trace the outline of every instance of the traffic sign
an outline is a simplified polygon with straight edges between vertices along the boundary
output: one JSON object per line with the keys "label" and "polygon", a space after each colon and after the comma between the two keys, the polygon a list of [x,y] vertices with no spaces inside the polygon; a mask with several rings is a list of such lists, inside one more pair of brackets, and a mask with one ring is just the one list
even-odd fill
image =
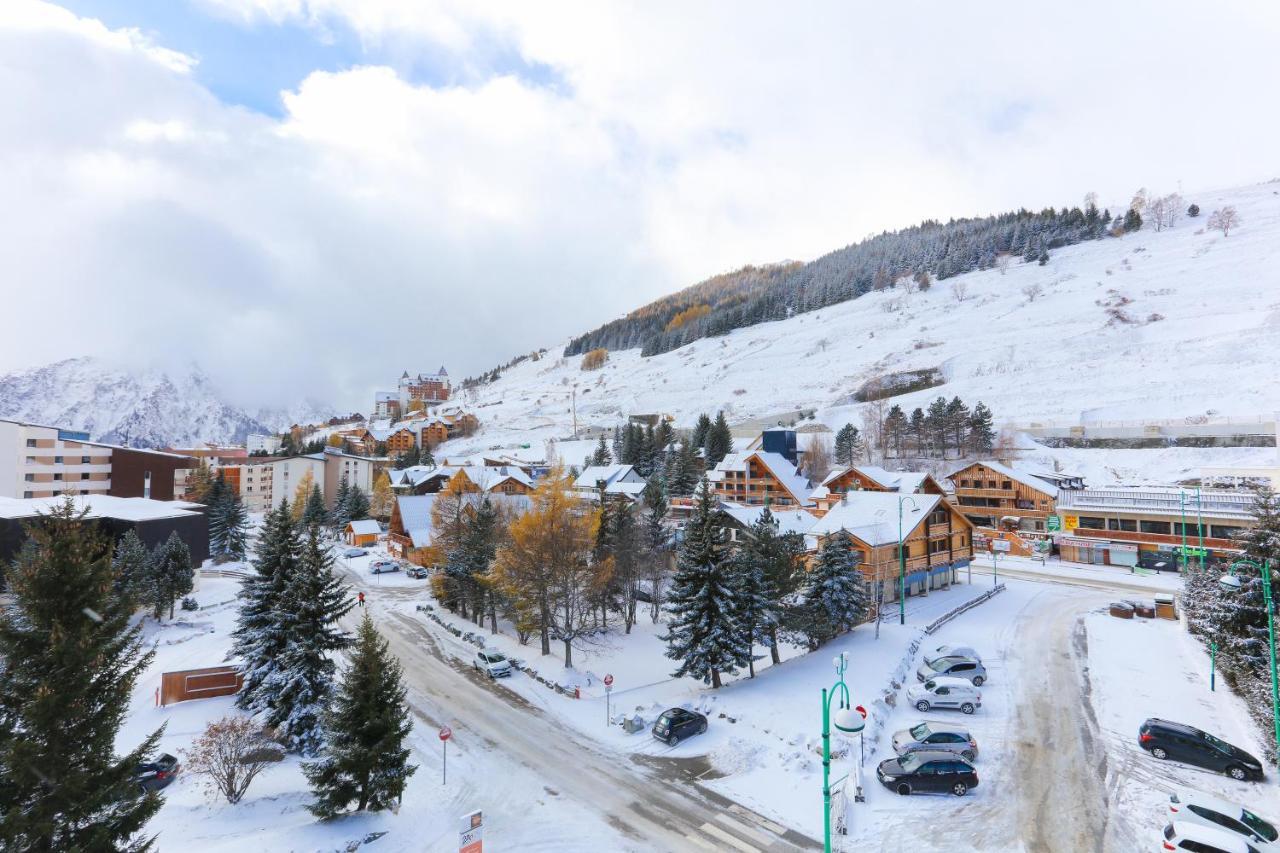
{"label": "traffic sign", "polygon": [[1011,551],[1011,544],[1008,540],[1002,539],[993,539],[990,544],[992,551],[1005,553]]}
{"label": "traffic sign", "polygon": [[1056,515],[1049,515],[1046,519],[1046,530],[1049,532],[1056,532],[1062,530],[1062,520],[1060,516]]}
{"label": "traffic sign", "polygon": [[612,674],[606,674],[603,681],[606,687],[611,687],[614,680]]}
{"label": "traffic sign", "polygon": [[451,729],[447,726],[442,726],[438,732],[438,736],[441,741],[446,741],[450,738],[452,734]]}
{"label": "traffic sign", "polygon": [[865,719],[867,716],[867,711],[864,706],[859,705],[855,706],[855,710],[860,713],[861,716]]}

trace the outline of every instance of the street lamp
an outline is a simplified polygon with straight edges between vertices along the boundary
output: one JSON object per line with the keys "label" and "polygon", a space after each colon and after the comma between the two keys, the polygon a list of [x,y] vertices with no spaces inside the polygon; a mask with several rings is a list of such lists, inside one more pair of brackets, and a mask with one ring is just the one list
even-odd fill
{"label": "street lamp", "polygon": [[1259,572],[1262,581],[1264,602],[1267,613],[1273,712],[1273,724],[1277,747],[1280,748],[1280,683],[1277,679],[1276,656],[1276,643],[1269,560],[1264,560],[1260,563],[1247,559],[1240,559],[1230,564],[1228,573],[1220,578],[1219,585],[1227,593],[1238,593],[1243,587],[1243,583],[1236,574],[1237,566],[1245,565]]}
{"label": "street lamp", "polygon": [[[824,803],[824,853],[831,853],[831,828],[830,813],[831,795],[830,772],[830,727],[833,723],[836,729],[842,733],[849,734],[861,732],[865,724],[861,715],[851,707],[849,692],[844,680],[844,674],[847,668],[847,655],[842,652],[833,659],[837,674],[837,682],[831,688],[822,690],[823,797]],[[830,700],[836,698],[837,690],[840,698],[840,706],[833,715],[830,709]]]}
{"label": "street lamp", "polygon": [[[1203,572],[1205,555],[1200,487],[1195,487],[1197,530],[1199,540],[1198,553],[1199,569]],[[1187,563],[1186,506],[1186,490],[1179,490],[1180,502],[1181,528],[1182,534],[1181,571],[1185,572]]]}
{"label": "street lamp", "polygon": [[903,522],[903,507],[904,503],[910,502],[914,511],[919,511],[918,506],[910,496],[903,496],[898,499],[898,551],[900,567],[899,592],[900,616],[900,625],[905,625],[905,557],[902,526]]}

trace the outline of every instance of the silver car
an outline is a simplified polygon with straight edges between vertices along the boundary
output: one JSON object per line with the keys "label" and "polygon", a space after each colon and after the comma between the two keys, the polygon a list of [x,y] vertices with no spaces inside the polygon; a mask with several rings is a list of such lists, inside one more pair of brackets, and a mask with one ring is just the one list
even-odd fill
{"label": "silver car", "polygon": [[962,726],[932,721],[923,721],[907,729],[894,733],[892,740],[892,746],[896,754],[903,755],[921,750],[942,751],[953,753],[972,763],[976,760],[978,753],[977,743],[967,729]]}
{"label": "silver car", "polygon": [[964,656],[944,656],[923,663],[917,670],[917,680],[922,683],[941,676],[961,678],[971,682],[976,687],[980,687],[987,679],[987,672],[983,663],[976,658]]}

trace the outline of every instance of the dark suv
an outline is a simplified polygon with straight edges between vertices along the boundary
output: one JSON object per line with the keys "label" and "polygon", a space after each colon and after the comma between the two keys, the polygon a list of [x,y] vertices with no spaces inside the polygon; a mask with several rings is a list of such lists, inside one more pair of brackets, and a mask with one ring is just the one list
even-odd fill
{"label": "dark suv", "polygon": [[884,760],[877,768],[877,777],[884,786],[903,795],[919,792],[943,792],[961,796],[978,785],[979,780],[973,765],[951,752],[920,750],[900,757]]}
{"label": "dark suv", "polygon": [[656,738],[674,746],[687,737],[705,732],[707,728],[707,718],[702,714],[680,708],[670,708],[662,713],[652,726],[652,734]]}
{"label": "dark suv", "polygon": [[138,785],[143,792],[156,791],[167,787],[173,780],[180,768],[178,758],[164,752],[155,761],[142,763],[135,768],[134,783]]}
{"label": "dark suv", "polygon": [[1185,724],[1153,718],[1145,721],[1139,729],[1138,744],[1159,760],[1175,760],[1206,769],[1222,772],[1236,780],[1262,780],[1264,776],[1262,763],[1249,753],[1210,734]]}

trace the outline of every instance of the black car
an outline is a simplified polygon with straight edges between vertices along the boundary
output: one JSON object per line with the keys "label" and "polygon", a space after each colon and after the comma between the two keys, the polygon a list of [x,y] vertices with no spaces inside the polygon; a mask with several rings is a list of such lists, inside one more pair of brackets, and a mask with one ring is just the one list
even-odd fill
{"label": "black car", "polygon": [[1262,780],[1264,776],[1262,763],[1251,754],[1210,734],[1185,724],[1154,718],[1145,721],[1139,729],[1138,744],[1159,760],[1173,760],[1224,773],[1237,780]]}
{"label": "black car", "polygon": [[177,758],[166,753],[159,756],[155,761],[139,764],[135,770],[134,781],[144,792],[160,790],[168,786],[180,770],[180,766]]}
{"label": "black car", "polygon": [[882,761],[877,768],[877,776],[884,786],[903,795],[919,792],[951,793],[956,796],[963,796],[980,783],[976,771],[972,764],[953,753],[922,750]]}
{"label": "black car", "polygon": [[680,708],[670,708],[662,713],[652,726],[652,733],[654,737],[665,742],[669,745],[674,746],[682,740],[693,735],[704,733],[707,729],[707,718],[702,714]]}

